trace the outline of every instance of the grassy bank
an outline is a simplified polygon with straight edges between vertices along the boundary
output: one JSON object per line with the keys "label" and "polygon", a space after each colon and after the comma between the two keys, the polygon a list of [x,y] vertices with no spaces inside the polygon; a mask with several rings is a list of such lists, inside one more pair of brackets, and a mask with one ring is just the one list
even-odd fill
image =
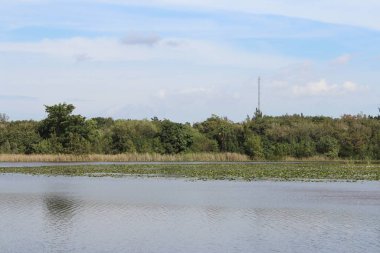
{"label": "grassy bank", "polygon": [[77,155],[60,154],[56,155],[39,155],[9,154],[0,154],[0,162],[175,162],[184,161],[188,162],[199,161],[212,162],[216,161],[225,162],[233,162],[250,161],[249,157],[245,155],[236,153],[190,153],[170,155],[165,155],[154,153],[153,154],[147,153],[130,153],[126,154],[109,155],[99,154]]}
{"label": "grassy bank", "polygon": [[301,164],[213,164],[191,165],[181,165],[171,164],[155,165],[151,164],[143,165],[100,165],[64,166],[29,168],[0,168],[0,173],[18,173],[38,175],[56,175],[79,176],[125,176],[129,175],[144,176],[171,177],[177,177],[198,179],[227,180],[244,180],[248,181],[255,180],[367,180],[376,181],[380,180],[380,164],[360,164],[338,163],[303,163]]}

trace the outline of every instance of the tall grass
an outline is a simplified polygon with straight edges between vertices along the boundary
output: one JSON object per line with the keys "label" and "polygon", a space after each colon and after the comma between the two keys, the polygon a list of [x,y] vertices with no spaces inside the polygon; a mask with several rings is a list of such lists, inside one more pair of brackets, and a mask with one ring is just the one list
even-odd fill
{"label": "tall grass", "polygon": [[165,155],[154,153],[146,153],[142,154],[136,153],[129,153],[125,154],[110,155],[98,154],[79,155],[59,154],[55,155],[45,154],[35,154],[31,155],[19,154],[0,154],[0,162],[182,162],[180,161],[189,162],[195,162],[199,161],[212,162],[235,162],[250,161],[250,158],[246,155],[234,153],[190,153],[169,155]]}

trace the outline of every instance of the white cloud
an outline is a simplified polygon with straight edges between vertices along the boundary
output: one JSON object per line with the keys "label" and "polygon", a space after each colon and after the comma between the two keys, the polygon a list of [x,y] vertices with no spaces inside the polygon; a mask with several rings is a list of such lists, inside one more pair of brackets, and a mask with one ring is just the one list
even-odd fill
{"label": "white cloud", "polygon": [[178,90],[178,94],[188,95],[195,94],[205,94],[212,93],[212,89],[208,88],[201,87],[195,88],[195,87],[193,88],[189,88],[183,89],[179,91]]}
{"label": "white cloud", "polygon": [[354,92],[362,88],[363,88],[365,87],[361,87],[355,83],[348,81],[344,83],[343,84],[342,86],[344,91],[350,92]]}
{"label": "white cloud", "polygon": [[76,55],[75,54],[74,58],[78,63],[81,62],[88,61],[92,59],[91,57],[84,53]]}
{"label": "white cloud", "polygon": [[321,81],[315,82],[311,82],[305,85],[297,85],[292,87],[292,91],[294,95],[299,96],[310,96],[333,95],[343,95],[348,93],[352,93],[358,91],[362,91],[368,89],[364,86],[361,86],[353,82],[349,81],[347,81],[342,84],[330,84],[324,79],[319,80]]}
{"label": "white cloud", "polygon": [[200,40],[190,40],[171,38],[158,40],[154,47],[146,47],[144,43],[122,43],[119,39],[111,38],[97,38],[91,39],[78,37],[67,39],[47,39],[37,42],[28,42],[0,43],[0,52],[12,53],[35,54],[39,54],[64,59],[73,59],[77,61],[89,60],[98,61],[155,61],[159,60],[176,62],[188,62],[194,64],[204,65],[227,66],[257,68],[263,69],[267,68],[280,67],[297,61],[296,59],[267,54],[257,54],[245,52],[226,45]]}
{"label": "white cloud", "polygon": [[122,39],[122,43],[126,44],[127,45],[142,45],[153,46],[159,43],[162,39],[156,34],[152,34],[134,33],[130,33]]}
{"label": "white cloud", "polygon": [[332,63],[338,65],[345,65],[349,63],[352,59],[352,55],[350,54],[344,54],[332,60]]}
{"label": "white cloud", "polygon": [[163,89],[159,90],[157,93],[157,97],[161,99],[165,99],[167,95],[167,91]]}

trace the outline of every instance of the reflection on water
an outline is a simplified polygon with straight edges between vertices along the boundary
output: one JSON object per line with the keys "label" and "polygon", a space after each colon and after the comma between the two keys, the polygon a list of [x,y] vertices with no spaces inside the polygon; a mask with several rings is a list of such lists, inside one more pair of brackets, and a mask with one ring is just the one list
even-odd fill
{"label": "reflection on water", "polygon": [[23,175],[0,175],[0,253],[29,252],[33,253],[54,252],[174,252],[342,252],[380,252],[380,182],[352,183],[242,182],[191,182],[180,180],[124,178],[120,179],[104,178],[37,177]]}
{"label": "reflection on water", "polygon": [[74,215],[74,211],[78,208],[78,204],[75,200],[68,197],[56,195],[52,195],[50,196],[46,196],[43,200],[45,204],[47,210],[47,214],[48,218],[55,221],[60,222],[70,221],[71,219]]}
{"label": "reflection on water", "polygon": [[69,235],[71,234],[74,227],[73,219],[75,212],[80,210],[79,202],[72,198],[67,196],[54,194],[55,195],[48,195],[43,198],[43,201],[45,205],[45,224],[46,222],[44,235],[46,239],[44,245],[49,245],[49,248],[60,249],[65,249],[66,252],[70,243],[70,239]]}

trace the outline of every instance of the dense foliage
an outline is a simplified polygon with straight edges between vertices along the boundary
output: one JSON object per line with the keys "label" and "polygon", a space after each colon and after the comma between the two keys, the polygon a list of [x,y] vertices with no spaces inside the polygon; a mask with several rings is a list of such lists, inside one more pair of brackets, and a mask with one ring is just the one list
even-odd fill
{"label": "dense foliage", "polygon": [[248,118],[244,122],[236,123],[224,118],[213,115],[205,121],[193,124],[183,124],[155,118],[148,120],[114,120],[110,118],[97,118],[87,119],[80,115],[73,114],[75,106],[64,103],[46,107],[47,117],[41,121],[10,121],[5,114],[0,114],[0,153],[15,154],[84,154],[95,153],[100,154],[141,153],[152,153],[171,154],[191,152],[232,152],[246,154],[255,159],[282,159],[287,157],[302,158],[321,156],[333,159],[337,158],[354,159],[380,159],[380,116],[375,117],[363,115],[345,115],[338,119],[320,116],[316,117],[306,117],[302,115],[288,115],[277,117],[263,116],[256,114],[252,119]]}

